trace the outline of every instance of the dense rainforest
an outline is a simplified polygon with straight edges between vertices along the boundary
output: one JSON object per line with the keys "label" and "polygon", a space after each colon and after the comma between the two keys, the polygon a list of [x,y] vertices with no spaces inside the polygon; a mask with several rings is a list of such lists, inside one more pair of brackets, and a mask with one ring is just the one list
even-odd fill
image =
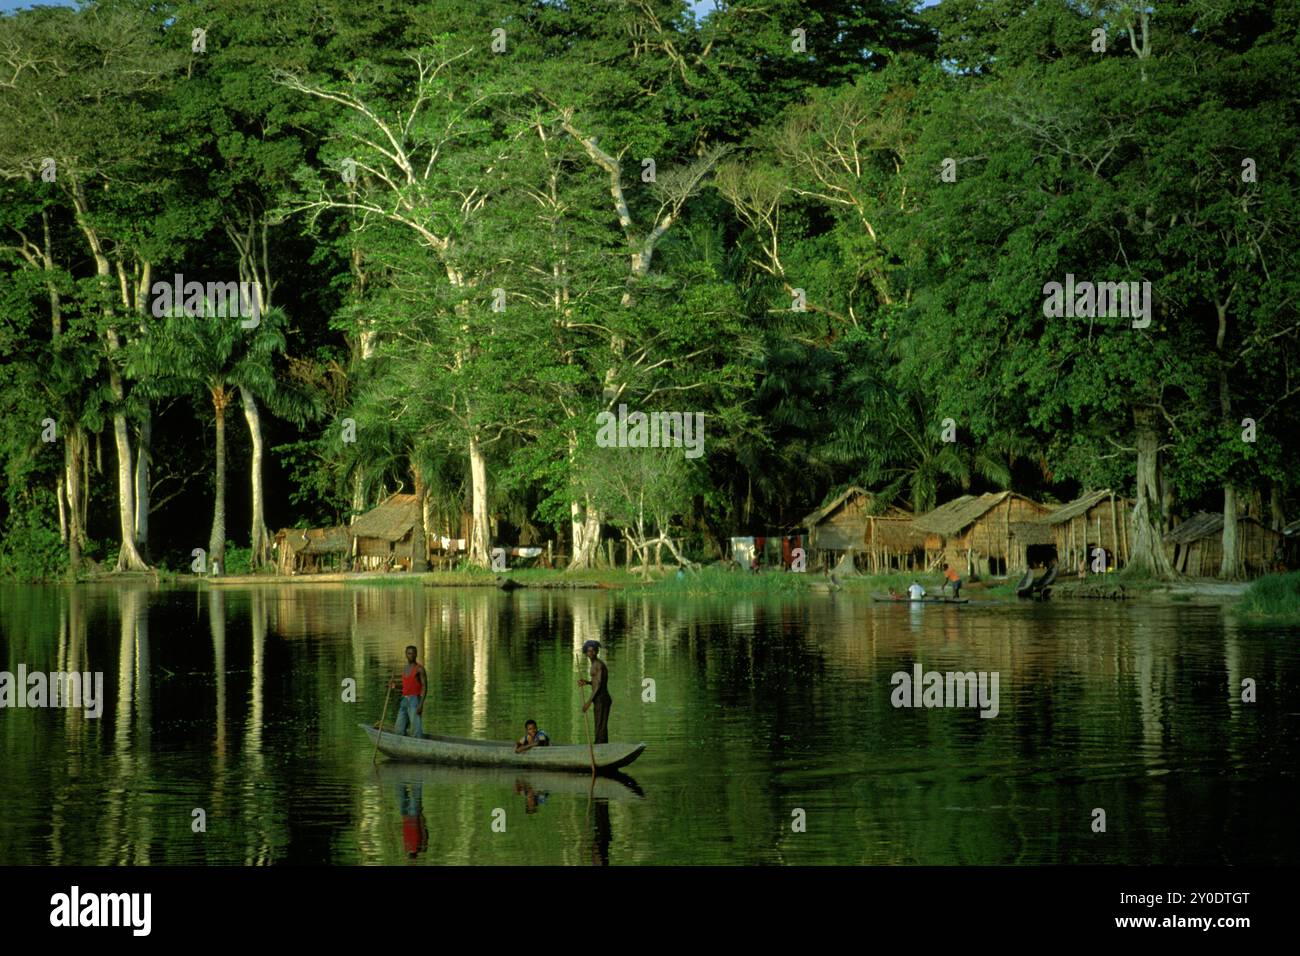
{"label": "dense rainforest", "polygon": [[[940,0],[724,0],[695,6],[682,0],[202,0],[107,0],[0,16],[0,571],[39,578],[94,569],[188,568],[195,548],[224,563],[229,541],[266,566],[274,527],[340,525],[397,490],[419,495],[430,533],[468,533],[469,562],[486,567],[493,544],[557,540],[575,569],[603,560],[602,539],[668,536],[689,557],[717,556],[728,536],[789,527],[837,491],[858,484],[918,513],[965,491],[1011,489],[1049,502],[1107,486],[1135,500],[1132,563],[1158,575],[1172,573],[1159,538],[1177,516],[1204,509],[1224,514],[1224,576],[1235,576],[1239,516],[1281,528],[1300,506],[1298,189],[1300,0]],[[596,422],[618,410],[702,416],[701,450],[605,448]]]}

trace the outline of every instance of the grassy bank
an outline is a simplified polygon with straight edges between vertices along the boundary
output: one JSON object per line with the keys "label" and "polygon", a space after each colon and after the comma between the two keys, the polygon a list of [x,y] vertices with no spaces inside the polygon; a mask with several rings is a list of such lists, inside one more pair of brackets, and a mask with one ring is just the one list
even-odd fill
{"label": "grassy bank", "polygon": [[1300,571],[1267,575],[1252,582],[1245,594],[1235,607],[1236,611],[1248,617],[1277,621],[1300,622]]}

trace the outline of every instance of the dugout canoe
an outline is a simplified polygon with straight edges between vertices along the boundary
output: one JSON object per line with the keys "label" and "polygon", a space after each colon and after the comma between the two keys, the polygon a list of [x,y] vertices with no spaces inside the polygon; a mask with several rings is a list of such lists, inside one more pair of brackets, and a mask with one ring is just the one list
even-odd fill
{"label": "dugout canoe", "polygon": [[887,603],[914,604],[965,604],[970,603],[970,598],[953,598],[930,596],[918,599],[913,599],[906,597],[895,598],[888,595],[872,594],[872,601]]}
{"label": "dugout canoe", "polygon": [[[591,772],[591,752],[586,744],[559,745],[537,748],[522,754],[515,753],[513,741],[489,741],[428,734],[419,739],[412,736],[398,736],[387,726],[382,733],[371,725],[360,724],[374,746],[377,742],[378,750],[394,760],[399,760],[473,767],[501,767],[558,771]],[[636,760],[646,747],[645,743],[608,743],[593,746],[597,771],[608,772],[626,766]]]}

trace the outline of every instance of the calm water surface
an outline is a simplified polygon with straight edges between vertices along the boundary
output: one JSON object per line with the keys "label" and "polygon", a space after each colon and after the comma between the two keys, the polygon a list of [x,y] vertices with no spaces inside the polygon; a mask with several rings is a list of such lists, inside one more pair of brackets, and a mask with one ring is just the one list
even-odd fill
{"label": "calm water surface", "polygon": [[[74,710],[0,709],[0,864],[749,864],[1296,863],[1296,770],[1300,756],[1299,655],[1295,629],[1239,625],[1215,604],[1072,602],[911,609],[840,594],[793,599],[646,599],[609,592],[296,585],[206,589],[84,585],[0,589],[0,669],[103,671],[106,699],[98,721]],[[360,722],[379,719],[387,684],[407,644],[417,644],[433,681],[425,728],[460,736],[514,739],[531,716],[558,742],[585,742],[577,678],[588,672],[578,648],[588,637],[601,640],[612,678],[611,739],[649,744],[624,779],[601,780],[593,792],[586,777],[373,764]],[[982,720],[976,708],[894,708],[891,676],[919,662],[925,670],[999,673],[999,714]],[[1243,704],[1239,688],[1247,677],[1257,684],[1257,702]],[[1106,832],[1092,832],[1094,808],[1106,810]],[[205,812],[206,832],[194,832],[195,809]],[[356,702],[344,700],[347,680],[356,680]]]}

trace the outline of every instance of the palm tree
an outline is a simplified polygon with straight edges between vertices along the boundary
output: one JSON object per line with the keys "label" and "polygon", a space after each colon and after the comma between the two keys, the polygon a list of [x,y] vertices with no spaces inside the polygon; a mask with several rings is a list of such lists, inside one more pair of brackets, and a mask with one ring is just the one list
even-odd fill
{"label": "palm tree", "polygon": [[209,301],[198,317],[177,313],[148,325],[148,333],[132,355],[132,369],[143,379],[153,381],[156,389],[163,392],[186,392],[198,385],[210,400],[215,430],[215,491],[212,523],[207,558],[225,567],[226,515],[226,413],[237,393],[242,400],[252,439],[253,526],[251,543],[255,561],[266,562],[269,543],[262,514],[262,445],[259,400],[275,413],[301,424],[314,410],[310,395],[283,385],[275,376],[274,359],[285,352],[285,314],[273,308],[260,315],[258,325],[246,329],[239,316],[222,316]]}

